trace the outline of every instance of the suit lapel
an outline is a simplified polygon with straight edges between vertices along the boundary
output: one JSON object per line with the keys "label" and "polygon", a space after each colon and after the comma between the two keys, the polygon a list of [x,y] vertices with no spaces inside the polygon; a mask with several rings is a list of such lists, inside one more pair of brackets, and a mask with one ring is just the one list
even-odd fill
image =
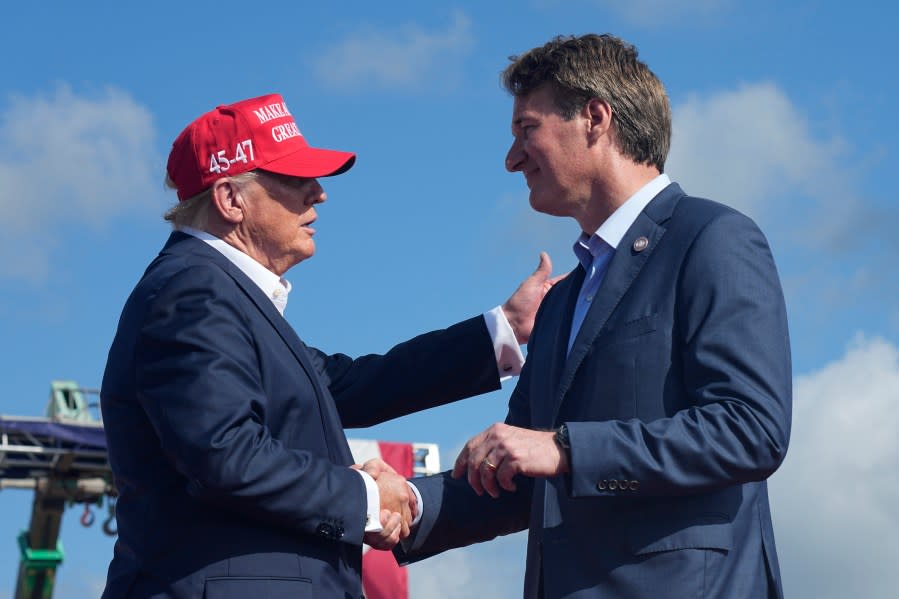
{"label": "suit lapel", "polygon": [[288,347],[304,370],[314,389],[319,406],[323,429],[326,433],[323,437],[331,460],[338,464],[348,465],[354,462],[344,435],[341,421],[329,392],[323,388],[320,377],[311,362],[305,346],[294,330],[259,288],[239,269],[228,261],[226,270],[259,309]]}
{"label": "suit lapel", "polygon": [[[559,411],[560,406],[572,383],[576,373],[592,345],[653,252],[667,229],[659,223],[669,218],[677,197],[684,194],[676,184],[672,184],[659,193],[637,218],[620,242],[611,261],[595,299],[587,313],[562,370],[553,403],[553,424]],[[633,242],[644,236],[648,242],[643,249],[636,249]],[[573,313],[574,303],[569,303],[565,314],[568,321],[568,331]],[[558,351],[566,352],[568,336],[558,341]],[[573,291],[576,298],[580,288],[579,284]]]}
{"label": "suit lapel", "polygon": [[[548,330],[555,331],[555,338],[551,348],[551,356],[541,356],[540,360],[547,360],[549,368],[546,391],[546,396],[541,393],[536,397],[552,397],[552,390],[557,389],[566,363],[568,342],[571,330],[572,316],[579,292],[585,277],[585,272],[582,266],[578,265],[566,278],[559,282],[554,290],[557,296],[552,300],[562,305],[551,305],[545,311],[548,317],[554,318],[556,322],[551,322]],[[546,401],[537,401],[532,408],[534,415],[534,425],[547,428],[553,426],[554,404]]]}
{"label": "suit lapel", "polygon": [[[301,366],[313,387],[321,416],[323,428],[327,433],[335,429],[341,433],[336,438],[343,438],[343,428],[330,395],[323,387],[318,373],[311,363],[305,346],[294,330],[259,288],[251,279],[222,254],[201,240],[180,232],[175,232],[164,250],[174,250],[174,244],[179,241],[187,242],[186,251],[205,256],[222,268],[236,283],[259,310],[286,344]],[[352,458],[347,442],[335,443],[330,434],[324,434],[324,438],[330,458],[336,463],[351,464]]]}

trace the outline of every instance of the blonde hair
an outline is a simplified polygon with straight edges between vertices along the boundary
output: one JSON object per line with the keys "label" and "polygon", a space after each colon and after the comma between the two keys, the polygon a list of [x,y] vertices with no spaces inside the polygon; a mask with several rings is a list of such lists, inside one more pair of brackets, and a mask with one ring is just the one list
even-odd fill
{"label": "blonde hair", "polygon": [[[204,231],[208,221],[208,212],[211,204],[212,186],[194,196],[179,202],[164,213],[164,220],[171,223],[174,230],[187,226]],[[257,171],[250,171],[236,176],[223,178],[239,186],[257,179]],[[167,173],[165,179],[165,186],[170,189],[177,190],[177,186]]]}

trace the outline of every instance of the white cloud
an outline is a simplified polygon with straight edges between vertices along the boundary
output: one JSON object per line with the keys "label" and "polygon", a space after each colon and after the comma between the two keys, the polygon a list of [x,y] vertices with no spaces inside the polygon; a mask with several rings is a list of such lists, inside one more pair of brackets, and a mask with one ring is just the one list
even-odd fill
{"label": "white cloud", "polygon": [[786,462],[770,481],[773,514],[786,595],[799,598],[840,599],[847,597],[892,597],[899,586],[899,571],[895,566],[899,553],[899,475],[899,350],[886,341],[859,336],[840,360],[796,380],[792,439]]}
{"label": "white cloud", "polygon": [[734,90],[720,92],[706,97],[695,95],[673,109],[673,132],[672,147],[666,169],[688,192],[721,201],[756,217],[763,215],[773,199],[793,196],[797,193],[812,195],[823,201],[841,194],[848,209],[845,192],[849,186],[849,174],[840,163],[841,144],[838,140],[822,141],[813,138],[806,117],[777,85],[770,83],[743,84]]}
{"label": "white cloud", "polygon": [[[756,219],[771,240],[771,244],[786,279],[788,306],[803,306],[803,314],[790,312],[797,322],[820,322],[818,326],[832,326],[835,311],[841,313],[836,326],[850,318],[878,319],[893,331],[899,330],[899,313],[892,299],[899,288],[899,279],[888,275],[894,270],[899,248],[891,225],[899,214],[896,203],[887,201],[889,190],[866,194],[864,190],[873,186],[863,178],[882,158],[866,149],[856,150],[837,133],[825,140],[816,135],[807,115],[811,111],[792,101],[780,87],[772,83],[754,83],[704,96],[694,95],[674,107],[672,148],[666,170],[689,193],[729,204]],[[852,333],[844,328],[839,335]],[[869,307],[859,310],[863,302]]]}
{"label": "white cloud", "polygon": [[521,532],[512,535],[501,537],[490,542],[450,551],[409,566],[409,595],[418,599],[469,599],[473,597],[488,597],[492,599],[519,599],[522,595],[526,554],[527,532]]}
{"label": "white cloud", "polygon": [[626,21],[638,26],[649,27],[664,25],[669,25],[673,22],[689,19],[704,19],[716,16],[733,5],[733,0],[629,0],[625,2],[618,0],[596,0],[597,4],[615,14]]}
{"label": "white cloud", "polygon": [[39,281],[48,275],[51,255],[64,228],[101,227],[119,214],[147,202],[150,189],[159,188],[159,161],[154,155],[152,118],[148,110],[134,101],[127,93],[109,87],[95,97],[78,96],[69,87],[61,85],[52,94],[30,97],[14,96],[0,117],[0,139],[5,140],[0,152],[0,205],[6,217],[5,233],[0,244],[1,253],[17,259],[0,261],[0,276]]}
{"label": "white cloud", "polygon": [[416,24],[409,24],[389,30],[379,30],[370,27],[350,34],[321,55],[314,63],[315,74],[325,84],[333,88],[345,90],[368,90],[373,88],[415,90],[437,87],[444,89],[460,77],[461,59],[468,54],[473,46],[470,20],[463,12],[456,12],[447,28],[442,31],[428,31]]}

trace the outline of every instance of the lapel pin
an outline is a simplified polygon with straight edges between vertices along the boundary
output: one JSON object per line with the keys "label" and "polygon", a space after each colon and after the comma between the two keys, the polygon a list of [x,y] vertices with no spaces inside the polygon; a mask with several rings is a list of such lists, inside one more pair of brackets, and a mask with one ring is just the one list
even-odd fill
{"label": "lapel pin", "polygon": [[648,238],[644,236],[639,236],[633,243],[633,250],[638,253],[643,251],[649,246],[649,242]]}

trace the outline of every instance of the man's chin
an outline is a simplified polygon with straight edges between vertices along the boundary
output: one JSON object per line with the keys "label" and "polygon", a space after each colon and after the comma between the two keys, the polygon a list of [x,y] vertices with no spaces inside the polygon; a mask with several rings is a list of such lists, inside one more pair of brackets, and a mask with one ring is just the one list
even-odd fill
{"label": "man's chin", "polygon": [[551,216],[562,216],[559,211],[558,207],[550,199],[537,194],[532,191],[529,197],[530,206],[534,211]]}
{"label": "man's chin", "polygon": [[315,253],[316,249],[315,243],[311,240],[308,240],[303,246],[295,255],[295,261],[294,266],[300,263],[313,257]]}

